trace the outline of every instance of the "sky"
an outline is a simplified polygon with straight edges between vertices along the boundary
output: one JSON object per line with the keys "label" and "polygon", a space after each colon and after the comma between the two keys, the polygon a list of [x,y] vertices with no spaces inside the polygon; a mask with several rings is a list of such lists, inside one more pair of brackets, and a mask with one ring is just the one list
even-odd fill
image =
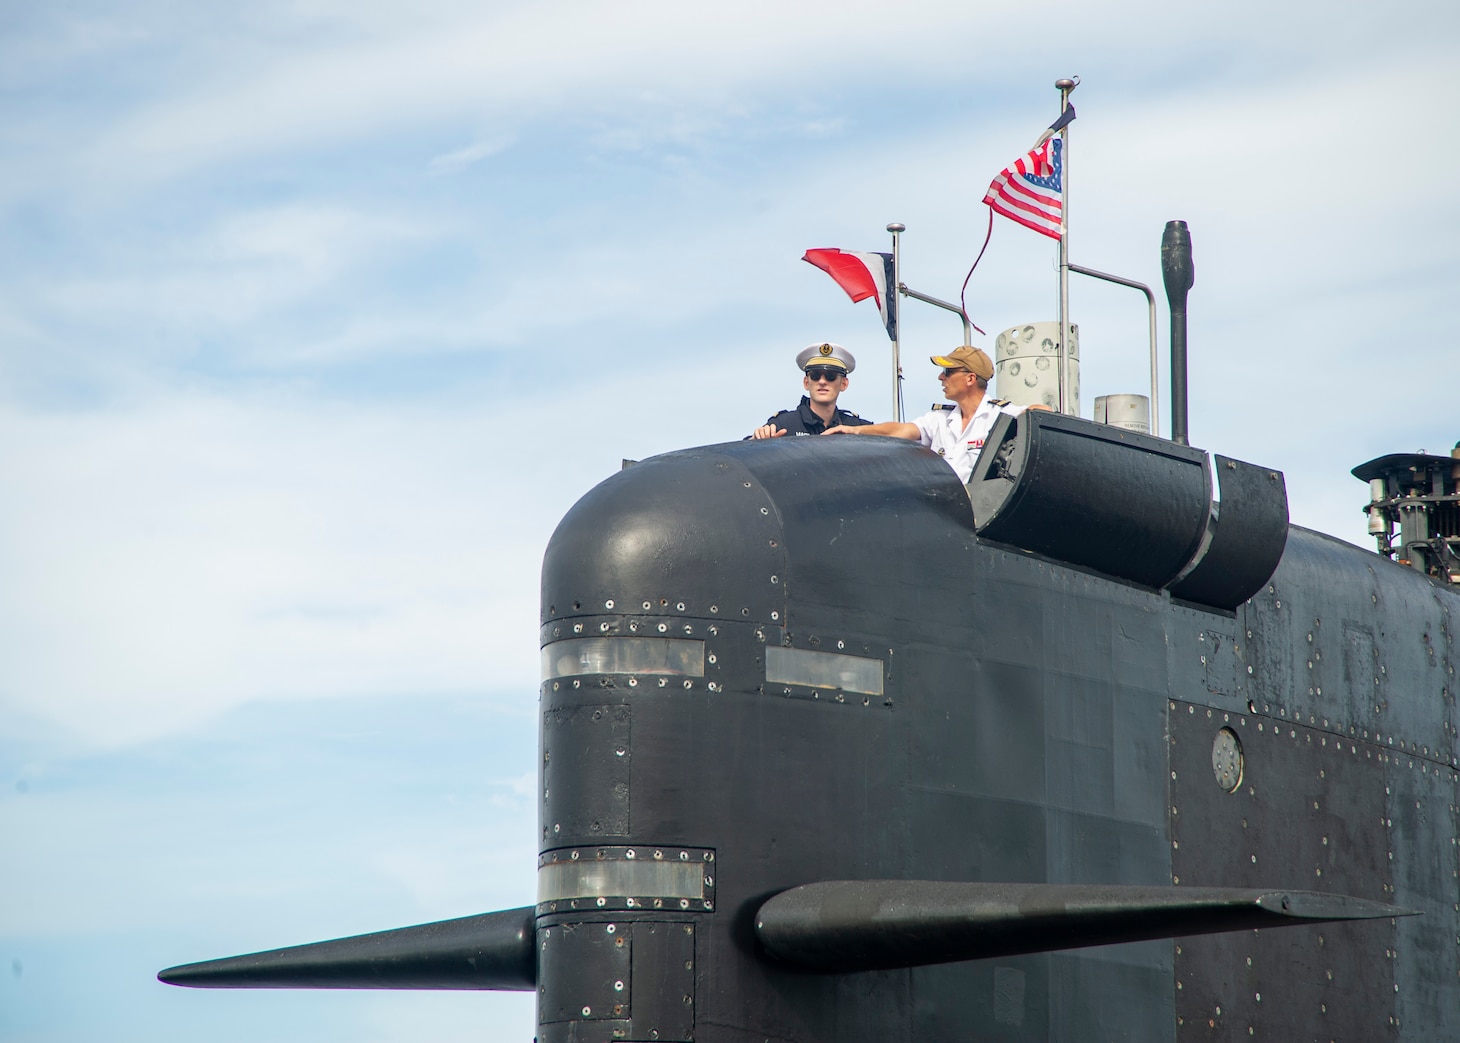
{"label": "sky", "polygon": [[[1398,15],[1355,3],[1083,4],[957,2],[519,3],[296,0],[29,4],[0,0],[0,843],[0,1034],[6,1041],[531,1039],[530,994],[184,991],[153,980],[173,964],[530,904],[534,897],[538,568],[546,541],[566,509],[628,459],[739,438],[802,394],[793,356],[813,340],[845,343],[859,360],[842,404],[874,420],[892,418],[892,356],[871,301],[855,304],[800,256],[808,247],[889,250],[888,222],[903,221],[903,280],[925,294],[954,300],[988,226],[983,190],[1058,114],[1057,77],[1079,75],[1069,147],[1071,259],[1160,288],[1159,242],[1167,219],[1189,222],[1197,274],[1190,300],[1191,442],[1286,472],[1293,521],[1368,547],[1354,465],[1387,452],[1448,452],[1460,436],[1450,321],[1460,267],[1453,84],[1460,8],[1423,0]],[[1054,243],[1000,218],[967,295],[984,347],[1004,328],[1057,315]],[[1145,305],[1134,291],[1074,278],[1070,311],[1081,329],[1083,402],[1148,387]],[[940,398],[929,356],[962,340],[955,316],[909,301],[901,341],[910,414]]]}

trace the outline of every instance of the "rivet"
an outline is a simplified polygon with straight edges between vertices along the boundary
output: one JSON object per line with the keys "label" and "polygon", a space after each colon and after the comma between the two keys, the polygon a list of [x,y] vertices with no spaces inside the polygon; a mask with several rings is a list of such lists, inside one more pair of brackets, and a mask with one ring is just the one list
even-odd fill
{"label": "rivet", "polygon": [[624,984],[622,980],[615,980],[613,988],[614,987],[615,991],[623,991],[624,988]]}
{"label": "rivet", "polygon": [[591,1007],[587,1006],[582,1007],[582,1016],[587,1017],[591,1015]]}
{"label": "rivet", "polygon": [[764,507],[760,507],[760,513],[763,515],[768,515],[768,508]]}
{"label": "rivet", "polygon": [[609,934],[614,934],[616,931],[616,925],[612,924],[606,925],[606,932]]}
{"label": "rivet", "polygon": [[605,609],[613,609],[615,604],[614,599],[609,599],[605,601]]}

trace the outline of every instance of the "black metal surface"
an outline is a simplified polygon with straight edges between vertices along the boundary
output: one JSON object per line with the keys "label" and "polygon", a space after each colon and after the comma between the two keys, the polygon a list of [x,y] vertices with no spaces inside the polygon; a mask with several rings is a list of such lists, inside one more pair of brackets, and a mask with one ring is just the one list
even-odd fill
{"label": "black metal surface", "polygon": [[[1251,886],[1276,876],[1420,910],[1421,916],[1363,926],[1331,925],[1320,930],[1223,936],[1183,941],[1177,949],[1178,1012],[1190,1029],[1182,1037],[1209,1038],[1210,1021],[1224,1034],[1306,1038],[1317,1025],[1347,1038],[1453,1039],[1453,1011],[1444,1007],[1456,993],[1454,774],[1396,756],[1383,747],[1326,730],[1256,715],[1219,714],[1204,706],[1178,703],[1172,716],[1173,874],[1185,885],[1221,880]],[[1246,758],[1243,784],[1229,795],[1214,782],[1210,756],[1213,737],[1220,727],[1237,732]]]}
{"label": "black metal surface", "polygon": [[1398,472],[1410,471],[1420,475],[1435,469],[1443,468],[1448,471],[1456,465],[1456,458],[1432,454],[1414,453],[1386,454],[1352,468],[1350,473],[1360,480],[1366,482],[1376,478],[1387,477]]}
{"label": "black metal surface", "polygon": [[1174,597],[1233,611],[1264,586],[1277,566],[1288,536],[1288,512],[1285,482],[1281,472],[1216,455],[1214,469],[1219,491],[1220,513],[1210,520],[1210,537],[1194,568],[1169,587]]}
{"label": "black metal surface", "polygon": [[537,933],[538,956],[541,970],[541,986],[538,991],[538,1023],[628,1021],[631,1017],[633,924],[601,923],[567,923],[540,928]]}
{"label": "black metal surface", "polygon": [[[1380,557],[1294,526],[1268,582],[1231,612],[1192,605],[1158,589],[977,537],[969,501],[946,463],[912,443],[869,437],[733,443],[644,462],[601,485],[566,517],[545,558],[542,641],[659,633],[704,642],[704,676],[597,674],[549,677],[540,690],[544,754],[541,852],[713,851],[714,908],[675,914],[652,908],[598,906],[539,910],[535,926],[550,938],[607,938],[610,924],[631,949],[626,979],[620,956],[592,943],[540,965],[541,1043],[694,1038],[697,1043],[909,1043],[926,1040],[1137,1039],[1232,1038],[1452,1038],[1459,995],[1456,822],[1455,592]],[[817,882],[872,880],[1039,885],[1321,892],[1421,910],[1420,917],[1108,945],[907,968],[820,974],[766,960],[754,916],[774,895]],[[884,694],[766,682],[767,645],[879,660]],[[1229,793],[1234,747],[1213,762],[1214,734],[1225,726],[1241,741],[1245,783]],[[1091,497],[1092,470],[1064,472],[1072,497]],[[1159,442],[1180,466],[1200,473],[1200,452]],[[1129,436],[1105,447],[1139,457],[1142,436]],[[1091,526],[1088,512],[1065,519],[1075,538]],[[1203,494],[1188,538],[1200,536],[1207,508]],[[1149,498],[1184,481],[1150,481]]]}
{"label": "black metal surface", "polygon": [[536,984],[536,960],[533,945],[534,909],[527,907],[174,967],[158,973],[159,980],[169,984],[209,988],[303,988],[463,990],[532,990]]}
{"label": "black metal surface", "polygon": [[[620,702],[556,707],[543,711],[541,792],[545,794],[540,826],[545,847],[562,838],[621,838],[629,835],[631,821],[632,707]],[[586,696],[594,698],[604,691],[597,684]]]}
{"label": "black metal surface", "polygon": [[1102,885],[974,883],[912,880],[824,881],[793,888],[770,899],[756,913],[756,935],[771,957],[786,964],[824,972],[845,972],[913,966],[1147,940],[1334,921],[1410,915],[1407,911],[1380,902],[1306,891]]}
{"label": "black metal surface", "polygon": [[1000,418],[991,431],[968,486],[980,536],[1148,586],[1161,587],[1177,576],[1198,549],[1206,525],[1210,503],[1205,453],[1146,435],[1054,413],[1030,412]]}
{"label": "black metal surface", "polygon": [[746,619],[773,624],[784,617],[786,588],[770,579],[785,574],[785,548],[774,542],[781,523],[764,491],[740,462],[713,447],[655,457],[615,474],[585,495],[561,521],[545,553],[541,604],[543,621],[604,612]]}
{"label": "black metal surface", "polygon": [[1183,445],[1188,444],[1187,341],[1187,296],[1194,283],[1194,265],[1192,259],[1190,235],[1185,221],[1173,220],[1167,222],[1163,232],[1161,248],[1163,279],[1168,299],[1170,326],[1172,406],[1172,441]]}

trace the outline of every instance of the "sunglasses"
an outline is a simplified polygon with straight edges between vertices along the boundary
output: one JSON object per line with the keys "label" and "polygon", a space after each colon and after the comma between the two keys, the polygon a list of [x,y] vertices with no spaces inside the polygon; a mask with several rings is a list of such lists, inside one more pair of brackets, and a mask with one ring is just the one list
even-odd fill
{"label": "sunglasses", "polygon": [[836,382],[845,375],[845,371],[837,368],[812,367],[805,370],[805,374],[808,379],[815,382],[824,380],[828,382]]}
{"label": "sunglasses", "polygon": [[941,373],[941,377],[946,378],[953,377],[953,376],[970,372],[970,371],[960,368],[944,368]]}

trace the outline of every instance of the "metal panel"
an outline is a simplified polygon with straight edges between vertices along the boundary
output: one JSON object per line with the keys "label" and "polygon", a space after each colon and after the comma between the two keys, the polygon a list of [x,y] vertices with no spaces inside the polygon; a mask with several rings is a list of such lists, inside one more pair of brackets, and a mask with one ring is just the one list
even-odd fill
{"label": "metal panel", "polygon": [[[1182,885],[1310,889],[1391,903],[1389,846],[1385,835],[1384,751],[1315,729],[1253,715],[1230,714],[1198,704],[1174,702],[1170,711],[1172,880]],[[1313,1039],[1315,1027],[1327,1025],[1353,1038],[1391,1038],[1395,991],[1391,957],[1397,937],[1393,919],[1179,939],[1176,948],[1178,1039],[1247,1037]],[[1223,789],[1213,764],[1212,747],[1223,727],[1232,730],[1241,742],[1244,765],[1243,784],[1232,794]]]}
{"label": "metal panel", "polygon": [[1155,588],[1172,580],[1195,554],[1204,533],[1211,501],[1204,452],[1152,437],[1057,414],[1035,412],[999,418],[974,469],[969,489],[980,536]]}
{"label": "metal panel", "polygon": [[545,843],[592,843],[595,838],[627,836],[630,828],[631,732],[632,711],[629,705],[592,705],[547,709],[543,715],[542,807],[540,820]]}
{"label": "metal panel", "polygon": [[569,923],[539,928],[537,933],[539,966],[538,1023],[624,1019],[630,1017],[632,933],[623,926],[613,923]]}
{"label": "metal panel", "polygon": [[687,923],[646,922],[634,922],[633,975],[634,980],[632,1039],[660,1041],[664,1043],[686,1043],[695,1039],[695,925]]}
{"label": "metal panel", "polygon": [[1220,492],[1220,511],[1210,521],[1210,536],[1202,556],[1190,572],[1170,587],[1173,597],[1232,610],[1260,590],[1271,576],[1282,555],[1288,535],[1288,505],[1282,472],[1217,455],[1214,464]]}

